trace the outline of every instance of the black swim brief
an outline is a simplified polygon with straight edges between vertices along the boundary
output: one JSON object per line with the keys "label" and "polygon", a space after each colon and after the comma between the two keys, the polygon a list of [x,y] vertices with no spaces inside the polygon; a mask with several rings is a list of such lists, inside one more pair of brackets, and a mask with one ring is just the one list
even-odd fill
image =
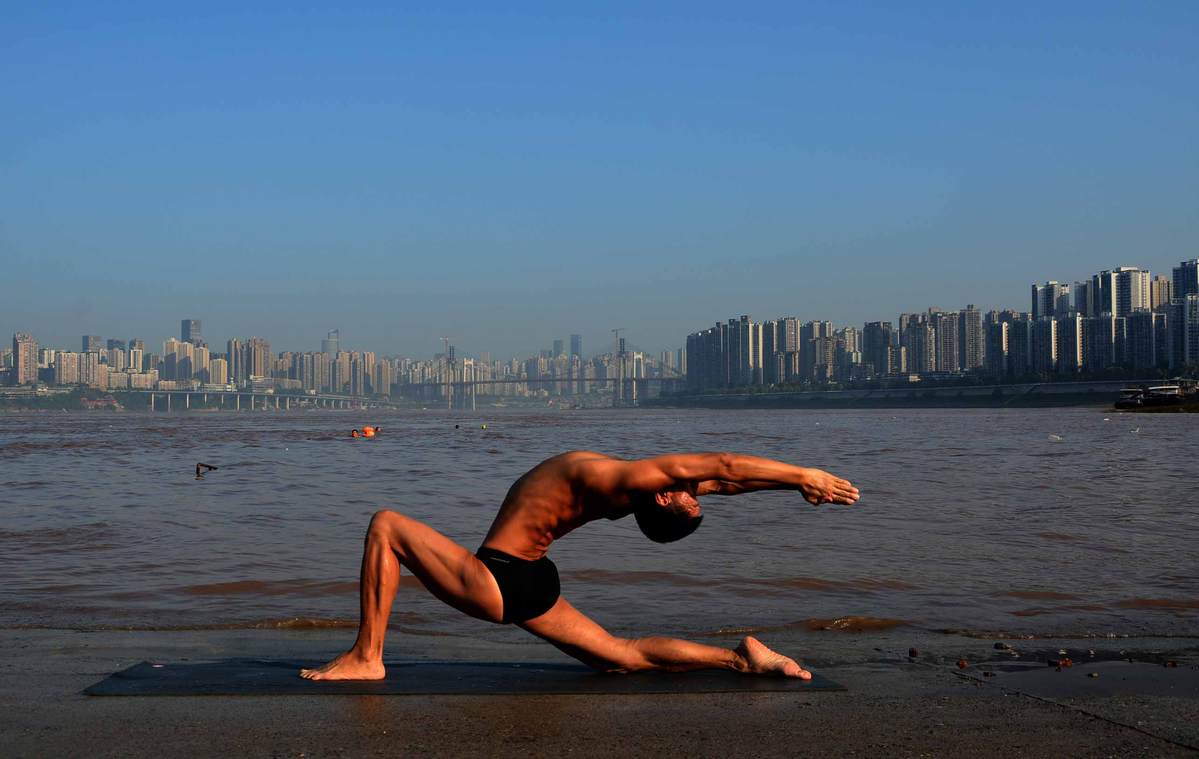
{"label": "black swim brief", "polygon": [[482,547],[475,553],[496,579],[503,601],[503,624],[520,623],[541,615],[552,607],[560,595],[560,585],[558,573],[555,564],[545,556],[533,561],[516,557],[494,549]]}

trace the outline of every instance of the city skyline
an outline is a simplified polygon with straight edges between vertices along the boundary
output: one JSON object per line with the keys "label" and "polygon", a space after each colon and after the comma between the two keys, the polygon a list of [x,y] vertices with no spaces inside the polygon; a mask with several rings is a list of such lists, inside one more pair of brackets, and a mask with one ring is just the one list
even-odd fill
{"label": "city skyline", "polygon": [[687,3],[603,9],[465,4],[433,12],[350,1],[331,8],[247,10],[230,6],[33,6],[7,20],[0,49],[0,93],[9,107],[0,126],[0,250],[4,333],[37,326],[46,339],[64,343],[83,330],[160,340],[183,314],[196,314],[218,342],[252,326],[282,348],[303,349],[338,327],[347,343],[414,355],[452,334],[467,351],[527,352],[556,336],[540,332],[545,323],[568,325],[597,347],[611,328],[642,324],[637,340],[651,350],[668,346],[716,313],[794,314],[856,324],[923,303],[988,308],[1020,303],[1031,270],[1059,280],[1098,261],[1160,269],[1199,250],[1195,153],[1198,9],[1193,4],[1011,3],[996,9],[925,0],[900,7],[797,3],[743,8]]}
{"label": "city skyline", "polygon": [[[340,339],[348,350],[371,351],[380,355],[399,356],[437,355],[446,331],[433,324],[423,330],[432,337],[426,347],[408,351],[387,351],[354,339],[350,332],[341,327],[326,327],[304,338],[301,345],[278,342],[273,335],[266,338],[280,351],[302,352],[322,350],[322,344],[331,332],[345,333]],[[488,354],[516,357],[538,354],[557,340],[567,339],[579,330],[547,331],[543,326],[537,330],[545,336],[537,338],[543,345],[535,345],[533,339],[522,340],[528,346],[511,352],[496,350],[468,334],[457,333],[452,339],[459,352],[469,355]],[[981,311],[1026,310],[1035,314],[1037,309],[1028,302],[1028,277],[1022,285],[1024,295],[1013,294],[1008,301],[1001,303],[981,303],[968,297],[960,303],[951,301],[931,302],[917,310],[937,309],[956,310],[970,303]],[[183,320],[174,314],[169,322],[174,331],[160,331],[157,338],[149,330],[124,333],[114,339],[125,340],[136,336],[151,345],[159,345],[168,339],[182,336],[184,320],[205,325],[212,324],[212,317],[204,316]],[[763,318],[798,318],[802,321],[815,320],[844,325],[863,324],[881,319],[887,320],[914,309],[907,305],[890,315],[871,313],[856,321],[845,321],[822,314],[808,314],[801,311],[780,312]],[[61,336],[32,329],[27,325],[0,323],[0,334],[35,331],[42,347],[53,345],[65,349],[79,341],[82,331]],[[629,338],[630,344],[647,353],[654,354],[679,348],[696,325],[692,324],[670,342],[658,346],[641,337],[647,330],[640,325]],[[590,356],[614,351],[613,326],[600,331],[581,334],[583,341],[591,350]],[[213,344],[224,345],[228,340],[266,334],[266,330],[246,330],[239,327],[229,334],[204,326],[203,333],[212,335]],[[1056,281],[1053,276],[1061,276],[1060,284],[1072,294],[1074,285],[1080,280],[1090,280],[1094,274],[1082,272],[1068,276],[1055,271],[1043,279],[1033,280],[1032,286]],[[1150,278],[1167,275],[1181,261],[1192,259],[1186,255],[1159,269],[1123,264],[1110,266],[1110,271],[1129,268],[1146,272]],[[766,315],[772,312],[752,302],[727,309],[722,313],[749,313]],[[98,329],[104,341],[112,336]],[[619,322],[621,318],[618,314],[609,321]],[[712,316],[721,313],[713,309]]]}
{"label": "city skyline", "polygon": [[258,336],[228,339],[224,353],[209,349],[200,319],[180,319],[179,338],[167,337],[160,355],[146,349],[144,340],[82,334],[79,352],[39,346],[33,334],[14,332],[11,347],[0,352],[8,385],[80,385],[103,390],[216,390],[244,388],[388,397],[414,384],[524,382],[523,394],[548,379],[556,395],[586,395],[600,388],[614,390],[616,402],[637,398],[636,387],[625,388],[625,379],[683,379],[691,392],[743,386],[823,385],[869,381],[924,381],[968,376],[1008,379],[1062,377],[1109,371],[1193,371],[1199,364],[1199,259],[1188,259],[1172,268],[1170,277],[1128,265],[1106,269],[1068,285],[1052,280],[1031,284],[1029,309],[981,310],[971,303],[954,311],[932,306],[899,314],[898,331],[890,320],[864,322],[861,329],[791,316],[756,322],[747,314],[686,335],[685,347],[652,354],[627,343],[628,328],[613,329],[614,349],[586,357],[580,333],[558,338],[534,357],[499,359],[486,352],[476,357],[457,351],[453,338],[442,336],[443,351],[429,360],[346,348],[337,329],[328,332],[319,351],[273,351],[269,340]]}

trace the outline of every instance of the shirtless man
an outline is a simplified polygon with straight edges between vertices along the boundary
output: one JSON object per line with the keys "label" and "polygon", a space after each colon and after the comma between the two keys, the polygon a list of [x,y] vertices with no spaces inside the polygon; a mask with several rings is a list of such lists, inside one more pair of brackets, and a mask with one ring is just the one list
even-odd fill
{"label": "shirtless man", "polygon": [[799,467],[764,458],[725,453],[675,454],[628,462],[595,452],[576,451],[549,458],[522,476],[512,485],[477,555],[424,524],[394,511],[379,511],[373,516],[367,533],[360,577],[360,627],[353,647],[322,667],[302,670],[300,675],[312,680],[383,679],[385,672],[382,655],[389,614],[399,585],[401,566],[408,568],[433,595],[462,612],[493,623],[514,623],[594,668],[604,671],[727,669],[745,673],[782,675],[810,679],[811,675],[792,660],[748,636],[733,650],[665,637],[622,639],[610,634],[560,596],[557,570],[546,554],[553,541],[588,522],[602,518],[612,520],[634,515],[643,533],[656,542],[676,541],[696,530],[703,518],[698,498],[705,495],[734,495],[768,489],[798,490],[813,506],[824,503],[853,504],[860,493],[851,483],[821,470]]}

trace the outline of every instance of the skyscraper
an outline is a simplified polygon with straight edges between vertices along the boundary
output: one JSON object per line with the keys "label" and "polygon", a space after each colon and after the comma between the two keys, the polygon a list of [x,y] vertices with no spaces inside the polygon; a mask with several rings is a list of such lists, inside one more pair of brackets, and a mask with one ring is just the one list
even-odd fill
{"label": "skyscraper", "polygon": [[564,354],[564,341],[561,339],[554,339],[552,345],[552,356],[555,358]]}
{"label": "skyscraper", "polygon": [[36,341],[29,333],[14,333],[12,340],[13,362],[10,378],[10,384],[18,386],[22,385],[35,384],[38,378],[38,347]]}
{"label": "skyscraper", "polygon": [[95,335],[84,335],[82,338],[82,352],[86,353],[96,351],[100,351],[104,348],[101,336]]}
{"label": "skyscraper", "polygon": [[1187,261],[1183,261],[1173,269],[1172,298],[1183,302],[1188,295],[1199,294],[1199,259],[1194,259]]}
{"label": "skyscraper", "polygon": [[582,357],[582,340],[581,335],[573,334],[570,337],[570,355],[573,356]]}
{"label": "skyscraper", "polygon": [[197,347],[205,344],[201,333],[201,320],[196,320],[185,319],[181,321],[181,342],[190,343]]}
{"label": "skyscraper", "polygon": [[326,338],[322,340],[321,348],[321,352],[331,357],[335,357],[340,352],[339,341],[340,334],[339,329],[335,329],[328,332]]}

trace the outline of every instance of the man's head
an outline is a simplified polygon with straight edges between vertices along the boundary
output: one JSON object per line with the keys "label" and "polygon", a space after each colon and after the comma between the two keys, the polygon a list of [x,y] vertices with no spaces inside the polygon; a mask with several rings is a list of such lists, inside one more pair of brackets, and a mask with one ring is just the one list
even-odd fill
{"label": "man's head", "polygon": [[649,539],[659,543],[667,543],[676,541],[688,536],[698,528],[703,519],[702,510],[698,500],[692,491],[661,491],[643,499],[633,513],[639,528]]}

